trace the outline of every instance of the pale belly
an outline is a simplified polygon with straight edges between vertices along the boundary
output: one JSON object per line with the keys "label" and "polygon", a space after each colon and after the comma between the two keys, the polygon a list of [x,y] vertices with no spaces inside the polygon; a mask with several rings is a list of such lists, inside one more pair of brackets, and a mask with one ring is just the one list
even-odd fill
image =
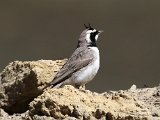
{"label": "pale belly", "polygon": [[81,70],[76,73],[75,77],[74,81],[75,79],[74,83],[80,85],[81,85],[85,84],[89,82],[94,78],[97,73],[99,69],[100,64],[99,55],[99,51],[96,51],[95,57],[91,63],[87,66],[86,67],[81,69]]}

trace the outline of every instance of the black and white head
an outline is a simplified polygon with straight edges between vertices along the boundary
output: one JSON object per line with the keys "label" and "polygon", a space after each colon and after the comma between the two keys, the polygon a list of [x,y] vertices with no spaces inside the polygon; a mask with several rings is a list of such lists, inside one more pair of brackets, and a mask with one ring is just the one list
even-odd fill
{"label": "black and white head", "polygon": [[84,24],[86,29],[82,32],[79,38],[78,44],[78,48],[80,46],[94,46],[92,47],[96,46],[96,42],[100,33],[104,32],[103,31],[99,31],[91,27],[90,24],[87,26]]}

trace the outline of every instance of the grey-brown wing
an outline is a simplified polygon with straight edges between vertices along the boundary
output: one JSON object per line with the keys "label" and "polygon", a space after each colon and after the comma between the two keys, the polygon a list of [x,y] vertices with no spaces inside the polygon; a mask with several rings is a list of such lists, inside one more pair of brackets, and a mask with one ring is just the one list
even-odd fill
{"label": "grey-brown wing", "polygon": [[80,49],[81,48],[77,49],[76,50],[71,57],[62,68],[57,74],[54,79],[51,83],[52,86],[53,84],[53,86],[58,84],[72,76],[73,73],[88,65],[92,59],[92,57],[88,56],[89,52],[86,48],[84,49],[82,48]]}

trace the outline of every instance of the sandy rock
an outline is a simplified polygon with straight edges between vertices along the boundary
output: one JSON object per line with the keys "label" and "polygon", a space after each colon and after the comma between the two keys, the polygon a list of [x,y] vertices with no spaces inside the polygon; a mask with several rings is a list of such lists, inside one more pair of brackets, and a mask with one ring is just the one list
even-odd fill
{"label": "sandy rock", "polygon": [[160,86],[151,88],[137,88],[135,84],[130,89],[126,90],[112,91],[101,93],[101,94],[87,90],[83,89],[77,89],[71,86],[65,86],[59,89],[51,88],[44,89],[48,83],[52,81],[55,75],[65,63],[66,59],[62,60],[58,60],[54,61],[50,60],[28,61],[25,62],[17,61],[10,63],[0,74],[0,120],[63,120],[124,120],[160,120]]}
{"label": "sandy rock", "polygon": [[133,84],[130,88],[129,90],[131,91],[135,91],[137,87],[135,87],[137,86]]}
{"label": "sandy rock", "polygon": [[28,116],[28,111],[25,113],[20,114],[16,114],[10,115],[7,113],[2,109],[0,109],[0,120],[31,120],[31,117]]}
{"label": "sandy rock", "polygon": [[159,118],[159,120],[160,120],[160,94],[159,96],[160,89],[159,87],[150,88],[138,89],[135,91],[138,101],[139,100],[145,103],[145,104],[144,106],[148,109],[150,110],[152,116]]}
{"label": "sandy rock", "polygon": [[48,89],[41,95],[35,99],[30,103],[29,112],[31,116],[35,115],[44,116],[51,116],[56,119],[64,119],[67,117],[65,116],[73,117],[77,119],[85,119],[83,120],[98,119],[104,120],[107,119],[111,120],[118,119],[123,119],[121,120],[128,119],[149,119],[151,118],[150,111],[142,105],[141,106],[141,102],[135,99],[131,96],[129,94],[121,93],[116,92],[116,94],[110,94],[106,96],[106,94],[102,94],[94,93],[90,91],[82,90],[75,89],[74,87],[70,86],[65,86],[64,88],[56,89]]}
{"label": "sandy rock", "polygon": [[4,110],[0,108],[0,118],[3,117],[8,116],[8,115]]}
{"label": "sandy rock", "polygon": [[19,61],[15,61],[11,63],[7,66],[5,68],[0,74],[0,108],[2,108],[6,110],[7,112],[11,114],[15,112],[24,112],[26,111],[28,107],[28,103],[43,92],[43,88],[47,85],[46,84],[52,81],[55,75],[64,64],[66,61],[66,59],[62,60],[58,60],[54,61],[50,60],[28,61],[24,62]]}

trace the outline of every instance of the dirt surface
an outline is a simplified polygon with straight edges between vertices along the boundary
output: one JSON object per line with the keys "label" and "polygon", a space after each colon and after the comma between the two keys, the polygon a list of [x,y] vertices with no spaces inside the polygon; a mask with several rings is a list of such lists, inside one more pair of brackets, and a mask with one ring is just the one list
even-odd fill
{"label": "dirt surface", "polygon": [[62,60],[57,60],[55,61],[49,60],[29,61],[21,62],[23,61],[15,61],[11,63],[7,66],[5,68],[0,74],[0,107],[4,109],[9,113],[11,114],[17,112],[25,112],[28,108],[28,103],[34,99],[36,97],[41,94],[42,94],[44,88],[47,84],[48,83],[52,81],[55,75],[64,64],[66,61],[66,59]]}
{"label": "dirt surface", "polygon": [[66,59],[62,60],[58,60],[54,61],[50,60],[28,61],[25,62],[17,61],[10,63],[0,74],[0,120],[56,120],[54,119],[62,120],[92,120],[96,119],[101,120],[160,120],[160,86],[152,88],[136,88],[136,85],[131,86],[131,88],[127,90],[112,91],[108,91],[103,93],[98,93],[87,90],[81,89],[77,89],[71,86],[65,86],[62,88],[57,89],[53,88],[48,88],[44,89],[48,83],[52,81],[55,75],[58,71],[64,64],[66,61]]}

